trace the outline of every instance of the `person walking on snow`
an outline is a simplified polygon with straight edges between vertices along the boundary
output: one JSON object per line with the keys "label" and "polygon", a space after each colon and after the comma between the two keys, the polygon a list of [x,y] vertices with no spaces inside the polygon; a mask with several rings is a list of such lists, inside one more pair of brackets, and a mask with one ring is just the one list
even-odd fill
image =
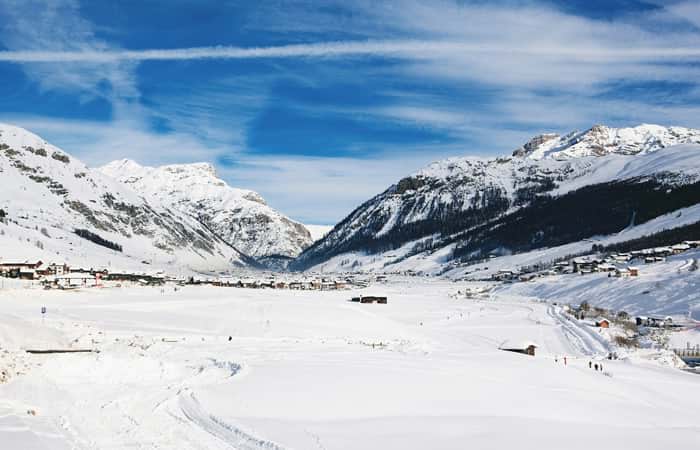
{"label": "person walking on snow", "polygon": [[593,362],[589,361],[589,369],[592,368],[592,363]]}
{"label": "person walking on snow", "polygon": [[568,357],[564,356],[563,360],[564,362],[565,367],[567,364],[567,358]]}

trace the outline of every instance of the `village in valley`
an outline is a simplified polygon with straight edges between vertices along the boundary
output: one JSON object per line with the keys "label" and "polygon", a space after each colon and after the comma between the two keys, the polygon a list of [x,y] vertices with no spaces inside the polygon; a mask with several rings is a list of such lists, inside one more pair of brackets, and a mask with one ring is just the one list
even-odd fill
{"label": "village in valley", "polygon": [[219,287],[258,289],[323,290],[344,290],[356,287],[367,287],[371,280],[383,280],[387,277],[359,277],[352,275],[331,278],[312,274],[296,274],[254,273],[236,277],[229,275],[212,276],[194,275],[186,277],[167,276],[163,271],[149,272],[71,267],[64,263],[52,263],[46,264],[40,260],[36,261],[23,260],[25,261],[4,260],[0,258],[0,277],[10,280],[30,281],[27,287],[39,285],[45,289],[64,289],[119,287],[123,285],[162,286],[166,284],[185,285],[209,285]]}
{"label": "village in valley", "polygon": [[[0,284],[3,288],[83,291],[92,290],[133,289],[159,287],[159,294],[185,287],[235,288],[249,290],[348,292],[346,302],[387,304],[389,300],[385,292],[388,285],[399,283],[412,283],[430,279],[431,275],[411,270],[390,274],[366,272],[327,275],[322,273],[290,273],[251,271],[237,273],[171,275],[162,270],[151,272],[78,267],[60,263],[26,260],[22,261],[0,258]],[[652,354],[675,367],[691,371],[700,370],[700,341],[682,343],[683,338],[670,338],[698,328],[697,321],[681,315],[633,315],[623,310],[617,310],[597,305],[594,298],[577,303],[558,298],[548,300],[559,312],[557,317],[577,322],[579,328],[595,330],[606,351],[597,355],[609,359],[618,359],[619,354]],[[663,263],[670,258],[699,248],[700,241],[685,241],[675,245],[624,252],[596,253],[565,258],[545,264],[538,264],[513,270],[501,269],[484,278],[458,278],[451,281],[458,287],[449,296],[457,301],[487,302],[496,298],[513,283],[528,283],[553,277],[603,275],[609,278],[644,278],[644,266]],[[502,343],[498,348],[534,356],[538,345],[531,339],[504,348]],[[687,269],[697,270],[697,260],[693,258]],[[479,267],[472,273],[478,273]]]}
{"label": "village in valley", "polygon": [[700,449],[700,0],[382,0],[276,0],[200,1],[0,0],[0,450],[592,450]]}
{"label": "village in valley", "polygon": [[640,265],[664,262],[669,256],[681,254],[690,250],[700,248],[700,241],[686,241],[670,246],[648,248],[626,252],[612,252],[602,255],[597,253],[572,257],[566,257],[559,261],[553,262],[536,264],[532,266],[515,269],[501,269],[491,275],[490,280],[510,282],[517,281],[530,281],[539,277],[574,273],[583,275],[602,272],[612,277],[634,277],[639,276],[641,270]]}

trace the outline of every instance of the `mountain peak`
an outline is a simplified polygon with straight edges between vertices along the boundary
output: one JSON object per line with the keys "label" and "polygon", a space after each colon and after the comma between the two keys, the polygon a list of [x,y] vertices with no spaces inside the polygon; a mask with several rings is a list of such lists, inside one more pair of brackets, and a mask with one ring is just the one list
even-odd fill
{"label": "mountain peak", "polygon": [[672,145],[690,143],[700,143],[700,130],[691,129],[682,127],[668,127],[651,124],[642,124],[634,127],[622,128],[613,128],[599,123],[584,132],[574,131],[562,136],[551,133],[536,136],[512,153],[514,157],[523,157],[536,160],[545,159],[566,159],[591,156],[602,156],[613,153],[627,155],[652,152]]}
{"label": "mountain peak", "polygon": [[164,166],[160,169],[173,173],[193,175],[203,175],[218,178],[216,168],[211,164],[207,162],[196,162],[198,163],[175,164]]}
{"label": "mountain peak", "polygon": [[124,184],[128,184],[132,189],[149,198],[156,198],[159,202],[173,207],[204,222],[221,237],[250,256],[264,258],[275,256],[294,257],[312,243],[311,236],[304,226],[286,217],[266,204],[265,200],[254,191],[232,187],[223,180],[217,177],[216,169],[212,164],[204,162],[168,165],[159,167],[142,167],[128,160],[121,160],[110,163],[98,170]]}
{"label": "mountain peak", "polygon": [[64,154],[60,149],[50,144],[45,140],[39,136],[21,127],[1,122],[0,123],[0,142],[16,150],[24,149],[28,147],[33,148],[44,148],[53,151],[59,151]]}

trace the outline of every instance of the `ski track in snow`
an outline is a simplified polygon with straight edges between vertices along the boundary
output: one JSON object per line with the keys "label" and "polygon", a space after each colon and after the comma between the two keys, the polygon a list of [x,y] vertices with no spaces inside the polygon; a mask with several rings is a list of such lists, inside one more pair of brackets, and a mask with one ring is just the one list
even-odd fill
{"label": "ski track in snow", "polygon": [[591,330],[585,324],[581,324],[577,321],[571,320],[565,316],[561,309],[550,304],[547,309],[547,314],[558,322],[562,331],[572,345],[582,354],[586,356],[594,356],[607,354],[610,350],[610,346],[606,340]]}
{"label": "ski track in snow", "polygon": [[192,425],[204,431],[230,446],[230,448],[241,450],[285,450],[284,448],[272,442],[261,439],[251,435],[243,431],[239,428],[209,413],[203,409],[193,391],[187,390],[178,394],[177,399],[177,406],[180,412],[187,420]]}

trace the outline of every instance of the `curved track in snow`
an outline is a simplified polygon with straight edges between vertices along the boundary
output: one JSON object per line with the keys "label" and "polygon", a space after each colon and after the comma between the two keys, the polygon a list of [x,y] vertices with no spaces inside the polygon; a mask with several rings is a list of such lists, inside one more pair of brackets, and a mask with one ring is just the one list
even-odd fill
{"label": "curved track in snow", "polygon": [[584,324],[582,324],[577,320],[572,320],[563,313],[560,308],[549,304],[547,310],[547,314],[557,321],[561,327],[563,333],[571,343],[582,355],[589,356],[605,355],[610,352],[610,345],[604,338],[596,333]]}
{"label": "curved track in snow", "polygon": [[239,450],[285,450],[284,448],[272,442],[261,439],[245,432],[239,428],[207,412],[203,408],[193,392],[188,390],[179,393],[177,397],[177,405],[179,411],[190,424],[206,432],[231,448]]}

